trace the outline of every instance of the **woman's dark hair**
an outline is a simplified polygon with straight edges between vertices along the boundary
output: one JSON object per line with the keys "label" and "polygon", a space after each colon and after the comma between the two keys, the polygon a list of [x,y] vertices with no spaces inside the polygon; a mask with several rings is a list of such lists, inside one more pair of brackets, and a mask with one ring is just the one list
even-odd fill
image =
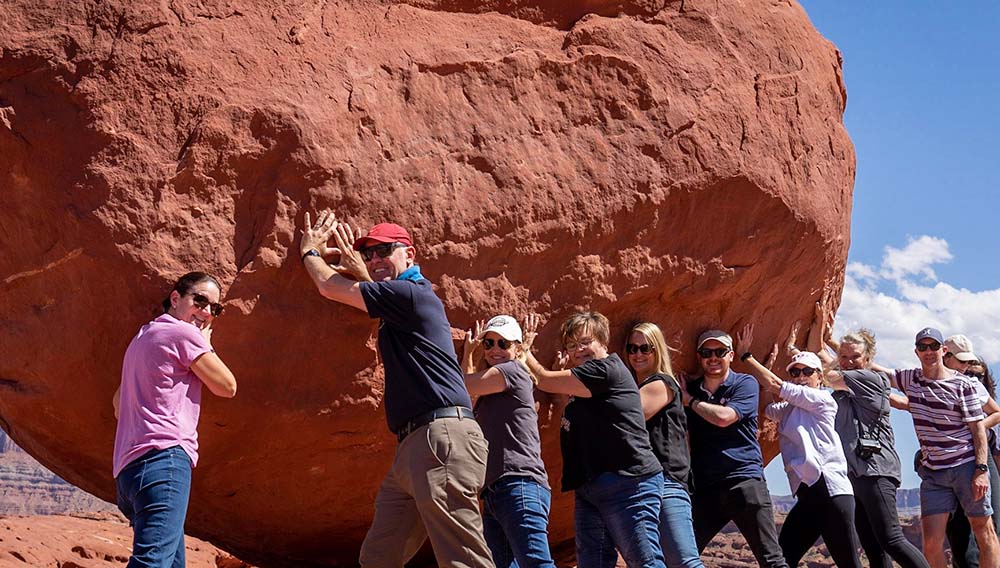
{"label": "woman's dark hair", "polygon": [[[221,285],[215,277],[203,272],[196,271],[187,273],[178,279],[171,290],[171,292],[176,291],[182,296],[188,293],[193,286],[200,283],[208,281],[213,283],[221,290]],[[163,301],[162,306],[163,313],[167,313],[171,307],[170,292]]]}
{"label": "woman's dark hair", "polygon": [[[981,381],[992,398],[996,399],[995,388],[996,386],[990,370],[987,364],[983,361],[973,362],[968,372]],[[981,371],[973,370],[981,366]]]}

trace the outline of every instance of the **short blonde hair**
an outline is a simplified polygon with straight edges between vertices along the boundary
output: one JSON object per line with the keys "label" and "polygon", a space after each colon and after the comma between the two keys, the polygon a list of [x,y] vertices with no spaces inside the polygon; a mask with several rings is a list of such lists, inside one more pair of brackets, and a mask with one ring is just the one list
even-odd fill
{"label": "short blonde hair", "polygon": [[[658,373],[664,374],[673,377],[672,367],[669,353],[664,336],[661,329],[656,324],[649,322],[642,322],[633,326],[626,336],[626,345],[630,336],[634,333],[640,333],[654,349],[654,367]],[[623,358],[631,370],[631,366],[628,362],[627,352],[623,349]]]}
{"label": "short blonde hair", "polygon": [[562,344],[564,348],[569,339],[573,337],[579,332],[585,332],[589,330],[597,341],[606,346],[609,340],[609,335],[610,323],[607,317],[598,312],[589,311],[575,313],[565,320],[561,327],[560,334]]}
{"label": "short blonde hair", "polygon": [[862,346],[864,350],[863,353],[869,362],[873,361],[876,353],[876,340],[873,332],[865,328],[858,329],[858,331],[846,334],[841,339],[841,344],[845,343]]}

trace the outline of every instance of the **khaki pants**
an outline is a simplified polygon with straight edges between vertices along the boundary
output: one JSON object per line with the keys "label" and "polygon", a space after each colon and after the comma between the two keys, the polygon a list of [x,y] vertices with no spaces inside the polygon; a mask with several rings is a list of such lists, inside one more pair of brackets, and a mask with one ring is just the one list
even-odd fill
{"label": "khaki pants", "polygon": [[478,496],[484,482],[487,456],[487,443],[477,422],[472,419],[445,418],[437,420],[410,433],[398,447],[391,468],[383,480],[375,501],[375,517],[362,546],[360,557],[360,566],[401,568],[421,547],[425,539],[429,538],[439,566],[456,567],[493,567],[491,556],[484,539]]}

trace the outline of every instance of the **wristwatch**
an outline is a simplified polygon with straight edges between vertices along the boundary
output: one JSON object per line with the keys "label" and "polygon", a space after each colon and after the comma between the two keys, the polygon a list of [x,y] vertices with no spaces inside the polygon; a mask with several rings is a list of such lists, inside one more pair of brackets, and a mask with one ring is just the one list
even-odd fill
{"label": "wristwatch", "polygon": [[743,353],[740,357],[740,361],[746,362],[749,358],[753,356],[752,352],[747,352]]}
{"label": "wristwatch", "polygon": [[320,253],[315,249],[311,249],[302,255],[301,260],[304,262],[307,257],[313,256],[318,257],[322,257]]}
{"label": "wristwatch", "polygon": [[979,472],[988,472],[989,468],[987,464],[978,463],[975,465],[975,469]]}

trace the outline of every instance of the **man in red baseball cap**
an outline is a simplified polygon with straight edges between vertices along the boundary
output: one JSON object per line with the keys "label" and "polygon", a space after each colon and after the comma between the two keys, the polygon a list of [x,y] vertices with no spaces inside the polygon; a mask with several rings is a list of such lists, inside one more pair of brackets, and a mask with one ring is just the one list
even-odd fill
{"label": "man in red baseball cap", "polygon": [[[429,537],[439,566],[493,567],[491,556],[484,539],[478,499],[485,476],[488,445],[474,416],[443,305],[415,263],[415,250],[408,231],[394,223],[380,223],[363,235],[325,210],[312,226],[307,212],[300,247],[302,262],[322,296],[361,310],[379,321],[378,348],[385,371],[384,402],[388,426],[399,442],[394,460],[377,493],[374,520],[361,548],[360,566],[402,567]],[[336,246],[327,246],[332,236]],[[451,448],[442,452],[435,448]]]}

